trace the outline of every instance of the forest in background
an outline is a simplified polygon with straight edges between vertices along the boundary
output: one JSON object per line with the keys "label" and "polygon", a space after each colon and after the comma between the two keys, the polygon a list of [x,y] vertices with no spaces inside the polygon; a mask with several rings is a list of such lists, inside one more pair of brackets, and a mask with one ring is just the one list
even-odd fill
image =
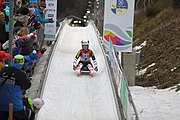
{"label": "forest in background", "polygon": [[[145,40],[146,41],[146,45],[141,49],[140,58],[140,64],[137,65],[136,68],[137,71],[142,71],[142,70],[147,68],[146,72],[143,74],[136,76],[136,85],[145,86],[156,86],[159,88],[165,88],[176,85],[180,83],[180,13],[180,0],[137,0],[141,3],[139,3],[140,8],[136,9],[135,15],[134,32],[134,39],[133,46],[137,46],[142,44]],[[144,1],[153,1],[149,6],[147,3],[145,8],[144,6]],[[149,67],[147,67],[151,65],[154,64],[153,66]]]}
{"label": "forest in background", "polygon": [[87,7],[88,1],[89,0],[58,0],[58,19],[62,19],[68,16],[73,15],[78,17],[82,17],[81,18],[85,15]]}

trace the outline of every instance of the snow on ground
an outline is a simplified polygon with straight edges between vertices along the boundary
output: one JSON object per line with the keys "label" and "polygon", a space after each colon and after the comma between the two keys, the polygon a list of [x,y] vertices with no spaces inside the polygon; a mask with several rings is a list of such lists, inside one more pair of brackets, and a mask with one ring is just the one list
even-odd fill
{"label": "snow on ground", "polygon": [[155,64],[156,63],[152,63],[152,64],[145,68],[141,70],[137,71],[136,75],[138,76],[143,75],[146,73],[147,69],[154,66]]}
{"label": "snow on ground", "polygon": [[175,89],[168,88],[166,89],[157,89],[154,87],[147,88],[149,87],[132,86],[134,87],[130,87],[130,88],[134,103],[135,103],[137,111],[139,116],[139,120],[180,120],[180,90],[179,92],[175,92]]}
{"label": "snow on ground", "polygon": [[144,41],[141,45],[137,46],[136,46],[133,48],[137,51],[142,49],[142,47],[146,46],[146,41]]}

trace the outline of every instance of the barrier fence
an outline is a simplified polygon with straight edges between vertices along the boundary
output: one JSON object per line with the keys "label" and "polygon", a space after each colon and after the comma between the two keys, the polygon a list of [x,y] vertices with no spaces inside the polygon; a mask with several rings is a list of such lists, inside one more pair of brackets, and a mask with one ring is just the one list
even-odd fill
{"label": "barrier fence", "polygon": [[131,108],[133,107],[135,114],[135,119],[138,120],[138,115],[136,111],[135,105],[134,105],[130,91],[128,87],[128,84],[125,76],[121,65],[118,61],[117,57],[115,53],[116,53],[111,40],[110,39],[109,48],[109,57],[110,63],[113,73],[116,83],[116,86],[118,90],[118,96],[121,102],[124,116],[126,120],[131,120],[133,116],[132,117],[132,113]]}

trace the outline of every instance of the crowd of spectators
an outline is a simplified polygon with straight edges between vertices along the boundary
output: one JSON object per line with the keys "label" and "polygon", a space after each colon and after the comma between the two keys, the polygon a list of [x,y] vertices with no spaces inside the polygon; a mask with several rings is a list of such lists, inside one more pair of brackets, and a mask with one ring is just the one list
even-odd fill
{"label": "crowd of spectators", "polygon": [[[11,46],[9,43],[9,26],[10,8],[9,4],[10,0],[0,0],[0,120],[8,120],[9,108],[9,104],[12,103],[13,105],[13,120],[34,120],[35,115],[39,110],[43,106],[44,102],[42,99],[38,98],[32,100],[26,96],[27,90],[31,87],[31,83],[30,78],[32,74],[28,74],[31,72],[38,60],[43,54],[46,50],[42,45],[42,41],[40,42],[37,38],[37,33],[39,29],[43,28],[44,24],[49,23],[54,23],[53,19],[46,19],[44,15],[46,6],[45,0],[14,0],[14,8],[13,13],[14,13],[13,17],[14,21],[13,26],[13,35],[14,35]],[[13,57],[13,63],[9,67],[9,58]],[[10,46],[12,48],[12,55],[9,54],[9,50]]]}

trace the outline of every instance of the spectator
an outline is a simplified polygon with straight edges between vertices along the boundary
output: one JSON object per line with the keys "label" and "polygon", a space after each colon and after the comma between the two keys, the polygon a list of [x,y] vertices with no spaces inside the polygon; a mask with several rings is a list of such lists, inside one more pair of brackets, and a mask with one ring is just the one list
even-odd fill
{"label": "spectator", "polygon": [[22,0],[15,0],[14,9],[15,12],[22,7]]}
{"label": "spectator", "polygon": [[[15,40],[14,38],[12,42],[13,56],[14,56],[18,54],[21,54],[21,46],[19,44],[19,38],[20,40],[22,36],[25,36],[29,34],[29,29],[26,27],[22,27],[17,33],[17,35],[15,35]],[[9,40],[5,42],[2,46],[2,47],[4,50],[8,50],[9,46]]]}
{"label": "spectator", "polygon": [[5,0],[5,7],[4,11],[5,17],[5,27],[6,35],[5,33],[6,37],[6,40],[10,39],[9,38],[9,19],[10,11],[9,4],[9,0]]}
{"label": "spectator", "polygon": [[22,27],[17,33],[17,34],[19,37],[28,35],[29,33],[29,29],[26,27]]}
{"label": "spectator", "polygon": [[39,29],[43,27],[43,25],[39,22],[34,22],[36,23],[32,24],[31,28],[30,26],[29,29],[30,33],[35,32],[33,31],[38,31]]}
{"label": "spectator", "polygon": [[37,62],[39,57],[38,56],[37,52],[34,50],[33,52],[26,56],[24,56],[25,61],[24,64],[24,69],[22,69],[26,72],[30,72],[28,71],[32,70],[34,63],[36,63]]}
{"label": "spectator", "polygon": [[15,24],[14,27],[19,27],[17,26],[23,27],[27,27],[28,21],[28,16],[24,15],[22,16],[20,16],[18,20]]}
{"label": "spectator", "polygon": [[14,57],[14,63],[19,63],[20,67],[20,69],[22,69],[24,64],[24,56],[19,54],[15,56]]}
{"label": "spectator", "polygon": [[22,48],[22,50],[21,54],[24,55],[28,55],[33,52],[33,50],[39,51],[39,45],[36,34],[32,33],[26,36],[24,36],[24,38],[18,40],[19,44]]}
{"label": "spectator", "polygon": [[28,7],[31,15],[34,14],[35,14],[35,9],[37,6],[37,0],[30,0],[29,3],[29,7]]}
{"label": "spectator", "polygon": [[6,51],[0,51],[0,69],[5,66],[7,66],[5,64],[5,60],[6,60],[10,58],[10,54],[5,52]]}
{"label": "spectator", "polygon": [[4,13],[0,11],[0,50],[2,48],[2,44],[6,42],[7,39],[6,36],[7,38],[6,33],[7,35],[5,28],[5,14]]}
{"label": "spectator", "polygon": [[26,7],[30,4],[28,3],[29,1],[29,0],[22,0],[22,7],[23,7],[27,6]]}
{"label": "spectator", "polygon": [[28,117],[28,119],[26,120],[34,120],[35,118],[35,114],[39,112],[39,111],[42,107],[44,105],[44,101],[42,99],[38,98],[34,99],[33,101],[29,98],[24,95],[23,98],[23,104]]}
{"label": "spectator", "polygon": [[5,0],[0,0],[0,11],[3,12],[5,7]]}
{"label": "spectator", "polygon": [[29,23],[27,24],[31,24],[31,25],[35,23],[35,16],[36,18],[35,10],[37,6],[37,0],[30,0],[29,3],[29,8],[28,6],[30,13]]}
{"label": "spectator", "polygon": [[17,21],[14,26],[15,28],[14,29],[14,33],[18,33],[16,32],[18,31],[22,28],[20,27],[27,27],[28,23],[28,16],[24,15],[22,17],[21,15]]}
{"label": "spectator", "polygon": [[0,72],[0,120],[8,120],[9,108],[9,104],[12,103],[13,105],[13,115],[14,119],[19,120],[27,120],[27,116],[25,110],[24,112],[24,108],[22,100],[22,90],[28,90],[26,89],[30,88],[31,84],[29,80],[24,72],[20,70],[20,66],[19,63],[15,62],[17,63],[13,63],[12,66],[7,67],[3,67]]}
{"label": "spectator", "polygon": [[30,12],[28,8],[29,7],[23,7],[19,8],[16,12],[16,14],[19,14],[20,16],[23,15],[27,15],[28,16]]}
{"label": "spectator", "polygon": [[50,18],[46,19],[44,16],[44,13],[46,6],[45,2],[41,2],[41,3],[35,10],[36,15],[35,20],[37,22],[39,22],[43,24],[48,23],[53,23],[54,22],[52,18],[48,19]]}

